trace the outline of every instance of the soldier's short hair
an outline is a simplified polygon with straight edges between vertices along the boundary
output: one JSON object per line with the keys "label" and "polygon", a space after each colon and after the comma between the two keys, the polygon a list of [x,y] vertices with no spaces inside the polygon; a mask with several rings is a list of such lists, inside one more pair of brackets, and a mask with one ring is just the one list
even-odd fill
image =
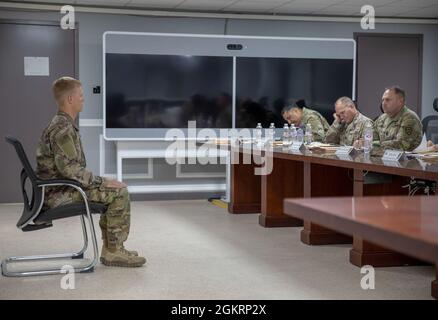
{"label": "soldier's short hair", "polygon": [[300,99],[295,102],[295,107],[297,107],[301,109],[302,109],[306,107],[307,107],[306,103],[304,99]]}
{"label": "soldier's short hair", "polygon": [[284,108],[282,109],[281,114],[283,115],[284,113],[289,111],[293,109],[293,108],[297,108],[302,109],[307,106],[304,99],[294,100],[295,99],[292,99],[288,100]]}
{"label": "soldier's short hair", "polygon": [[293,107],[292,105],[287,105],[283,107],[281,111],[281,113],[282,115],[287,112],[291,110]]}
{"label": "soldier's short hair", "polygon": [[341,104],[352,107],[356,107],[356,105],[352,99],[346,96],[343,96],[336,100],[335,104],[341,103]]}
{"label": "soldier's short hair", "polygon": [[65,96],[75,89],[82,86],[81,82],[78,80],[71,77],[63,76],[65,77],[61,77],[54,81],[53,86],[52,84],[52,89],[54,97],[58,105],[62,105],[64,101]]}
{"label": "soldier's short hair", "polygon": [[400,87],[401,86],[396,85],[385,88],[385,91],[390,90],[388,91],[393,91],[395,94],[404,99],[405,99],[406,93],[405,95],[405,90]]}

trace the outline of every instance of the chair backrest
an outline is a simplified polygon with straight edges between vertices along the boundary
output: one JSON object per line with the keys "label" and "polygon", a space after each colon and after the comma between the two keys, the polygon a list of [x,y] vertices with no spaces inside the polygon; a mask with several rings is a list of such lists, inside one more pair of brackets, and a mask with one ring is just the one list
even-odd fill
{"label": "chair backrest", "polygon": [[438,115],[432,115],[434,116],[429,116],[425,117],[422,121],[423,129],[423,131],[426,135],[427,140],[431,140],[433,143],[437,144],[438,142]]}
{"label": "chair backrest", "polygon": [[[35,216],[41,208],[43,199],[42,188],[37,186],[38,178],[28,160],[27,156],[21,143],[15,138],[10,136],[6,136],[5,139],[7,142],[13,145],[15,149],[19,159],[23,167],[22,172],[21,170],[20,180],[24,202],[24,206],[22,215],[17,223],[17,227],[21,228],[27,224],[31,218]],[[26,190],[26,180],[29,179],[31,183],[32,189],[32,195],[30,198]]]}

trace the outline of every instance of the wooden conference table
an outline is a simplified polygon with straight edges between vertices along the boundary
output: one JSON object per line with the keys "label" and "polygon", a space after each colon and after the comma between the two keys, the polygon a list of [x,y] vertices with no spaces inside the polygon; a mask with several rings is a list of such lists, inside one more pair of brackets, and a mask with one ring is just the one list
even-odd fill
{"label": "wooden conference table", "polygon": [[[252,155],[250,163],[244,163],[243,156],[254,153],[250,147],[239,147],[229,148],[237,161],[231,162],[231,196],[228,211],[235,214],[244,213],[259,213],[259,224],[264,227],[295,227],[304,226],[301,235],[301,241],[310,245],[349,243],[353,242],[353,248],[350,252],[350,262],[357,266],[371,265],[377,267],[419,264],[418,260],[389,250],[374,243],[367,241],[358,235],[349,236],[353,233],[342,234],[318,225],[308,218],[301,219],[294,217],[291,211],[288,216],[284,214],[283,202],[284,198],[298,198],[354,196],[408,195],[408,190],[402,187],[409,183],[411,177],[438,182],[438,164],[429,164],[421,160],[413,159],[397,162],[384,162],[381,157],[366,157],[361,153],[341,159],[334,154],[316,153],[306,150],[296,152],[284,147],[274,147],[270,153],[261,150],[260,157],[270,155],[272,163],[272,173],[265,175],[255,175],[254,170],[260,166],[257,156]],[[373,183],[368,183],[366,176],[372,176],[373,173],[388,174],[382,177],[388,181]]]}
{"label": "wooden conference table", "polygon": [[436,264],[436,280],[432,281],[431,293],[434,298],[438,300],[438,216],[436,208],[438,201],[438,197],[429,197],[384,196],[380,197],[353,197],[306,199],[285,199],[285,213],[291,212],[297,216],[309,219],[336,230],[365,237],[394,250],[405,253],[430,262]]}

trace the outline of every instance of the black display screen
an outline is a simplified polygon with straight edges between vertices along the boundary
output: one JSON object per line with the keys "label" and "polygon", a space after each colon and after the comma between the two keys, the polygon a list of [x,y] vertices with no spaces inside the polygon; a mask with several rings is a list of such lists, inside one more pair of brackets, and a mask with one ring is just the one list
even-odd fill
{"label": "black display screen", "polygon": [[195,120],[197,128],[232,128],[232,97],[233,57],[196,56],[157,55],[143,54],[122,54],[106,53],[106,128],[187,128],[188,121]]}
{"label": "black display screen", "polygon": [[289,100],[305,99],[307,106],[320,112],[331,124],[333,120],[334,103],[340,96],[352,96],[353,60],[349,59],[313,59],[291,58],[264,58],[238,57],[236,67],[236,128],[255,128],[259,121],[265,129],[271,123],[275,123],[277,128],[282,127],[285,122],[281,115],[281,110]]}

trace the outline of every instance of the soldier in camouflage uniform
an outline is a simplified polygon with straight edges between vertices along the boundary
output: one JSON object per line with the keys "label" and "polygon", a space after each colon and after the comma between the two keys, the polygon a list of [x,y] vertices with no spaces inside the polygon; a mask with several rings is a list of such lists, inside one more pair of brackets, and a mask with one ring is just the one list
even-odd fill
{"label": "soldier in camouflage uniform", "polygon": [[373,127],[373,123],[372,120],[366,117],[358,111],[353,101],[348,97],[341,97],[336,101],[335,106],[334,122],[326,134],[325,141],[327,143],[331,143],[340,145],[353,146],[355,141],[362,138],[364,130],[367,125]]}
{"label": "soldier in camouflage uniform", "polygon": [[324,140],[326,132],[329,128],[329,125],[325,118],[318,112],[314,110],[308,109],[304,101],[305,100],[299,100],[294,103],[290,104],[283,108],[282,113],[283,118],[290,124],[294,124],[296,128],[297,127],[302,127],[304,131],[308,123],[310,124],[312,131],[313,141],[318,141],[320,142]]}
{"label": "soldier in camouflage uniform", "polygon": [[[418,116],[405,105],[405,91],[397,86],[393,86],[385,90],[382,99],[382,106],[384,113],[377,118],[374,124],[374,136],[373,147],[371,151],[372,155],[382,155],[386,149],[392,149],[406,151],[411,151],[418,147],[422,139],[422,124]],[[362,145],[362,141],[358,141],[358,145]]]}
{"label": "soldier in camouflage uniform", "polygon": [[[52,119],[48,126],[43,132],[37,147],[37,176],[42,179],[72,179],[81,183],[89,201],[103,203],[107,205],[106,213],[101,215],[99,223],[102,231],[103,247],[100,260],[104,264],[109,266],[138,267],[146,262],[145,258],[139,257],[137,251],[127,251],[122,244],[127,240],[130,226],[130,203],[129,194],[125,184],[114,180],[110,180],[97,176],[86,170],[86,162],[78,127],[74,120],[83,107],[83,93],[81,83],[77,80],[67,77],[62,77],[53,83],[53,92],[59,108],[57,115]],[[79,192],[68,186],[48,187],[45,192],[45,207],[51,208],[68,203],[83,201]]]}

